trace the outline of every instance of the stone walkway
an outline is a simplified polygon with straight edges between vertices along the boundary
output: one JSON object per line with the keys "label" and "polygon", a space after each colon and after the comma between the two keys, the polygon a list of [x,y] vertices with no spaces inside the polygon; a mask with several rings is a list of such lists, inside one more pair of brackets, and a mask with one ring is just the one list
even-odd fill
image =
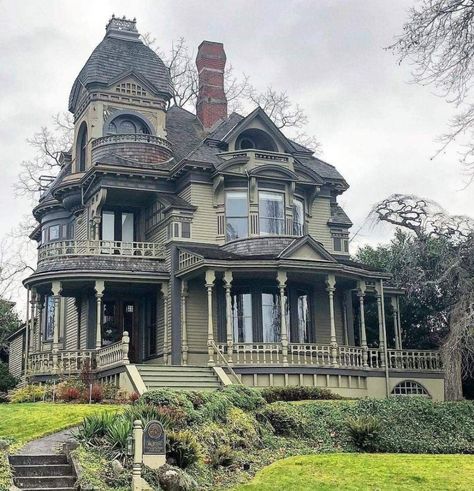
{"label": "stone walkway", "polygon": [[72,433],[76,428],[71,428],[41,438],[28,443],[19,450],[16,454],[23,455],[42,455],[57,454],[61,452],[63,443],[73,441]]}

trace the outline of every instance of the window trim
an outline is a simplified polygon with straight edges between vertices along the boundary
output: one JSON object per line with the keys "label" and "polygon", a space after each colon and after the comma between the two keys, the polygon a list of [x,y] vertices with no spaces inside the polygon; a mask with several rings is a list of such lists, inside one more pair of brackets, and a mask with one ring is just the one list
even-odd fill
{"label": "window trim", "polygon": [[[225,229],[225,234],[226,242],[250,237],[249,236],[249,196],[247,188],[231,188],[225,190],[224,205]],[[232,194],[240,194],[245,195],[246,211],[246,215],[236,215],[228,216],[228,196]],[[228,218],[234,218],[244,220],[246,220],[246,233],[241,237],[229,238],[228,231]]]}
{"label": "window trim", "polygon": [[[285,196],[285,192],[280,191],[272,189],[263,188],[258,190],[258,204],[259,226],[259,236],[270,236],[275,235],[280,236],[286,234],[286,215],[285,211],[286,209]],[[262,216],[261,207],[261,194],[266,194],[272,195],[270,194],[282,196],[282,218],[276,218],[272,217]],[[281,233],[262,232],[262,220],[271,220],[273,219],[277,220],[282,223]]]}

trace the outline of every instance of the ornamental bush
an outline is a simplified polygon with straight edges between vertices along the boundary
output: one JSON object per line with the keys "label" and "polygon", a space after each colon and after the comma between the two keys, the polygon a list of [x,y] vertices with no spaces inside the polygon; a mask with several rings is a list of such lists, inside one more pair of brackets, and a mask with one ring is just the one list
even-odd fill
{"label": "ornamental bush", "polygon": [[13,389],[9,393],[10,402],[14,403],[35,402],[41,401],[51,396],[52,388],[48,386],[42,386],[34,384],[29,384],[24,386]]}
{"label": "ornamental bush", "polygon": [[261,394],[266,401],[266,402],[271,403],[278,401],[289,401],[312,400],[338,400],[343,399],[340,395],[333,393],[329,389],[309,386],[287,386],[283,387],[270,387],[262,389]]}
{"label": "ornamental bush", "polygon": [[197,462],[202,458],[202,449],[192,431],[184,430],[185,431],[173,432],[168,432],[166,443],[167,448],[166,453],[167,460],[182,469],[184,469]]}
{"label": "ornamental bush", "polygon": [[0,392],[7,392],[15,387],[19,380],[9,373],[9,369],[7,363],[0,362]]}

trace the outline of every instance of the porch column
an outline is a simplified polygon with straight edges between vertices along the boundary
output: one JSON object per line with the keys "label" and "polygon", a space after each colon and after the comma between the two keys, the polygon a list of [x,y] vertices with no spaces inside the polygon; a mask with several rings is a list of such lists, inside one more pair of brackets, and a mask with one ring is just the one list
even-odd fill
{"label": "porch column", "polygon": [[76,346],[79,351],[81,348],[81,331],[82,325],[81,327],[82,306],[82,301],[81,297],[75,297],[74,303],[76,311],[77,317],[77,335]]}
{"label": "porch column", "polygon": [[398,332],[399,330],[399,349],[403,349],[402,340],[402,335],[401,316],[400,309],[399,296],[396,296],[397,310]]}
{"label": "porch column", "polygon": [[381,281],[377,281],[375,287],[376,293],[377,309],[378,315],[379,337],[379,351],[380,355],[381,367],[385,367],[386,360],[385,359],[385,343],[384,328],[383,309],[382,305],[383,299],[383,289]]}
{"label": "porch column", "polygon": [[32,351],[35,346],[35,339],[36,333],[35,328],[36,306],[36,291],[33,289],[31,289],[30,304],[30,316],[29,321],[30,321],[27,325],[29,331],[27,340],[28,344],[28,351]]}
{"label": "porch column", "polygon": [[287,275],[286,271],[280,271],[280,269],[277,273],[277,278],[279,290],[280,298],[280,307],[281,311],[280,315],[281,321],[281,335],[282,353],[283,365],[286,366],[288,365],[288,333],[286,321],[286,304],[285,291],[287,280]]}
{"label": "porch column", "polygon": [[187,365],[188,355],[188,345],[187,324],[186,301],[188,294],[188,285],[186,280],[182,280],[181,285],[181,317],[182,339],[182,357],[183,365]]}
{"label": "porch column", "polygon": [[163,302],[164,310],[163,314],[164,316],[163,339],[163,361],[164,365],[168,365],[168,353],[169,345],[168,340],[169,322],[168,318],[169,302],[169,283],[161,283],[161,290],[163,297]]}
{"label": "porch column", "polygon": [[339,366],[338,365],[338,346],[337,342],[335,321],[334,308],[334,297],[336,281],[333,273],[327,274],[326,282],[329,301],[330,325],[330,334],[331,356],[331,365],[335,367]]}
{"label": "porch column", "polygon": [[224,274],[224,286],[225,290],[226,310],[226,329],[227,349],[228,363],[231,364],[233,363],[233,328],[232,307],[231,290],[233,278],[233,274],[230,270],[226,270]]}
{"label": "porch column", "polygon": [[54,370],[58,368],[58,359],[59,343],[60,321],[60,308],[61,292],[62,286],[60,281],[53,281],[51,290],[53,295],[54,309],[53,341],[52,348],[53,366]]}
{"label": "porch column", "polygon": [[96,341],[95,345],[96,349],[100,349],[102,346],[102,334],[101,330],[102,322],[102,302],[103,294],[105,287],[104,280],[95,280],[96,302]]}
{"label": "porch column", "polygon": [[44,302],[44,298],[43,298],[39,295],[37,295],[37,313],[38,319],[37,328],[37,332],[35,340],[35,348],[38,352],[41,351],[42,345],[42,332],[43,320]]}
{"label": "porch column", "polygon": [[208,315],[208,356],[209,354],[208,365],[210,366],[214,366],[214,336],[213,313],[213,304],[212,300],[213,292],[213,288],[215,280],[215,270],[206,270],[206,274],[205,277],[207,293]]}
{"label": "porch column", "polygon": [[365,297],[366,285],[364,280],[359,280],[358,285],[358,290],[357,295],[359,299],[360,317],[360,344],[362,348],[362,353],[363,367],[366,368],[368,367],[368,350],[366,333],[365,318],[365,312],[364,299]]}
{"label": "porch column", "polygon": [[395,296],[391,296],[393,297],[390,297],[392,309],[393,326],[394,330],[395,344],[395,349],[398,350],[400,349],[399,329],[398,320],[398,310],[397,297]]}

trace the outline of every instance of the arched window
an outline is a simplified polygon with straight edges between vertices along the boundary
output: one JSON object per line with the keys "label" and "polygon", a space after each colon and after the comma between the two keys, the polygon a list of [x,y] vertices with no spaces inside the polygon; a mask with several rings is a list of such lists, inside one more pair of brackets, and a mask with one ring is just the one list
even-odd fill
{"label": "arched window", "polygon": [[134,115],[126,114],[121,114],[112,120],[108,125],[107,130],[107,134],[151,134],[150,128],[148,126],[142,119]]}
{"label": "arched window", "polygon": [[236,150],[244,150],[253,149],[271,151],[275,152],[278,151],[277,147],[271,136],[265,132],[259,129],[252,128],[244,131],[238,136],[236,143]]}
{"label": "arched window", "polygon": [[415,381],[406,380],[397,384],[393,389],[391,394],[395,396],[415,396],[430,397],[428,392],[423,385]]}
{"label": "arched window", "polygon": [[76,151],[76,172],[84,172],[86,167],[86,155],[87,155],[86,151],[87,147],[88,135],[87,126],[84,121],[81,125],[78,133]]}

